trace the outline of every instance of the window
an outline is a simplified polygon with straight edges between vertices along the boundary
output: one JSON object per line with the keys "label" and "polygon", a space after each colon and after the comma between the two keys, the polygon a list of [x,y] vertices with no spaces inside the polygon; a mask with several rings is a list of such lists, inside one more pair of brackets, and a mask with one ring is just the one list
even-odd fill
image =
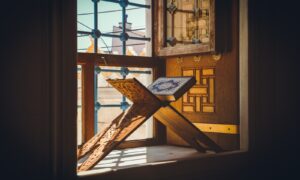
{"label": "window", "polygon": [[[151,11],[150,0],[142,1],[126,1],[94,0],[90,1],[82,0],[78,0],[77,25],[78,29],[77,42],[77,51],[79,52],[78,71],[78,115],[77,119],[78,129],[77,137],[79,145],[91,138],[95,134],[104,130],[116,116],[130,107],[131,103],[123,96],[107,83],[105,79],[112,78],[132,78],[134,77],[147,87],[157,75],[157,69],[159,67],[154,58],[149,58],[152,54],[151,41]],[[157,141],[155,127],[160,125],[153,123],[152,117],[149,119],[126,140],[145,140],[145,143]],[[92,60],[86,53],[96,53],[99,55]],[[131,58],[128,56],[137,56],[146,58]],[[125,55],[128,57],[122,56],[117,57],[113,55]],[[80,53],[86,54],[83,57]],[[100,58],[100,61],[95,59]]]}
{"label": "window", "polygon": [[[151,11],[149,10],[150,6],[145,4],[149,4],[150,0],[143,1],[135,0],[126,5],[126,1],[124,1],[126,7],[123,15],[122,7],[118,1],[78,0],[77,24],[78,28],[78,52],[98,52],[102,54],[109,54],[145,56],[151,56],[151,44],[150,40],[151,30]],[[126,49],[123,49],[123,42],[125,43]],[[126,28],[123,33],[123,24]],[[97,10],[97,14],[93,13]],[[127,35],[121,36],[126,33]],[[99,4],[96,7],[95,4]],[[120,40],[125,39],[126,41]]]}
{"label": "window", "polygon": [[[182,75],[186,73],[194,75],[198,72],[199,78],[198,88],[194,88],[193,91],[204,90],[208,92],[198,94],[190,92],[191,96],[183,96],[187,99],[174,103],[175,108],[182,107],[181,112],[190,119],[197,119],[191,122],[204,132],[213,133],[221,133],[232,132],[231,126],[216,125],[208,123],[204,124],[199,121],[199,114],[208,117],[212,120],[217,119],[220,114],[221,106],[217,104],[220,100],[220,96],[214,96],[218,87],[220,72],[224,72],[228,70],[220,71],[218,64],[222,64],[224,60],[220,63],[216,59],[213,63],[209,54],[198,54],[195,56],[185,57],[183,52],[178,52],[165,55],[167,56],[172,55],[173,57],[164,58],[167,62],[165,63],[156,57],[152,57],[151,46],[153,37],[158,38],[157,34],[161,33],[154,25],[153,29],[149,20],[150,14],[149,5],[148,1],[141,5],[142,1],[132,1],[125,7],[128,17],[124,12],[124,8],[119,3],[128,3],[128,1],[102,0],[86,1],[82,0],[78,0],[78,76],[81,80],[78,84],[78,98],[82,97],[82,101],[78,101],[78,121],[83,125],[77,129],[81,132],[78,142],[79,145],[91,137],[98,131],[102,131],[106,124],[117,115],[128,107],[131,103],[107,84],[105,79],[118,77],[121,78],[127,78],[134,77],[139,78],[146,85],[159,76],[163,76]],[[164,138],[164,131],[160,125],[153,121],[153,128],[151,123],[143,127],[139,131],[145,134],[136,134],[128,139],[136,141],[128,141],[126,147],[144,146],[148,144],[159,144]],[[247,148],[247,144],[241,142],[243,140],[247,141],[247,136],[239,137],[239,124],[235,124],[234,131],[237,136],[233,137],[236,146]],[[130,18],[137,15],[129,15],[134,11],[143,11],[145,15],[143,19],[146,21],[141,25],[136,25]],[[175,136],[169,134],[169,130],[167,130],[168,141],[176,145],[180,140]],[[236,58],[237,62],[238,51],[234,50],[228,57],[225,56],[226,60]],[[230,136],[219,138],[219,134],[212,134],[212,137],[222,141]],[[238,113],[234,113],[236,118],[229,119],[242,122],[243,115],[238,120]],[[240,95],[241,99],[245,105],[248,96]],[[236,90],[235,94],[238,99],[238,92],[246,89],[242,87]],[[164,31],[170,35],[171,31],[170,27],[165,27]],[[102,24],[101,17],[105,20],[109,18],[111,22]],[[236,104],[236,110],[241,112],[243,107]],[[161,1],[154,4],[154,13],[158,10],[156,5],[161,3]],[[154,22],[155,25],[161,23],[158,17]],[[155,51],[158,45],[157,42],[153,42]],[[244,76],[246,75],[237,73],[235,77],[238,80],[237,76]],[[248,127],[246,125],[241,124],[240,129]],[[119,157],[124,151],[117,151]],[[156,31],[151,37],[151,29]],[[173,48],[169,43],[165,48]],[[119,15],[109,16],[111,12]],[[164,1],[170,4],[176,1]],[[195,3],[195,1],[183,1],[189,3]],[[240,68],[245,72],[246,66]],[[143,149],[142,153],[146,154],[147,150]],[[94,23],[95,18],[98,19],[98,23]],[[239,44],[235,41],[237,50]],[[170,49],[165,52],[175,52]],[[247,111],[247,107],[244,106],[243,110]],[[79,9],[85,7],[87,11]],[[200,0],[196,2],[209,2]],[[156,55],[161,55],[156,50]],[[193,36],[189,41],[193,42]],[[177,45],[185,45],[183,42]],[[135,142],[133,146],[129,142]],[[94,30],[99,28],[99,32]],[[202,56],[204,61],[200,61]],[[124,35],[126,31],[128,36]],[[123,54],[128,56],[120,56]],[[180,32],[185,31],[181,29]],[[194,51],[199,53],[203,52]]]}

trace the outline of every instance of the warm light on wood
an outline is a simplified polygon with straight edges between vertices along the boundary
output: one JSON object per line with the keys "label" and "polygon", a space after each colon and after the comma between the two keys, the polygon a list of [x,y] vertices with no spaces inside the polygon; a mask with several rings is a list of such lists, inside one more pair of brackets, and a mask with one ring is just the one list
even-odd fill
{"label": "warm light on wood", "polygon": [[214,69],[203,69],[202,72],[203,75],[214,75]]}
{"label": "warm light on wood", "polygon": [[212,106],[203,106],[203,112],[207,112],[210,113],[214,112],[214,107]]}
{"label": "warm light on wood", "polygon": [[[196,149],[201,152],[205,152],[207,150],[212,150],[216,152],[221,152],[222,148],[220,147],[213,141],[203,133],[187,119],[183,116],[174,108],[170,105],[164,106],[165,103],[157,98],[153,92],[156,92],[150,88],[148,89],[134,78],[132,79],[117,79],[113,80],[109,79],[106,81],[120,92],[134,104],[131,107],[113,120],[106,130],[97,134],[82,146],[78,148],[77,153],[78,159],[79,159],[90,153],[87,159],[83,163],[78,166],[77,171],[79,172],[89,170],[91,169],[101,160],[120,144],[152,115],[163,124],[172,130]],[[188,91],[184,88],[189,88],[195,84],[195,77],[190,80],[192,84],[187,83],[179,89],[177,91],[183,90]],[[194,111],[194,106],[187,106],[183,108],[191,108],[186,111]],[[157,80],[151,85],[161,82],[161,80]]]}
{"label": "warm light on wood", "polygon": [[207,97],[203,97],[202,100],[203,103],[207,103]]}
{"label": "warm light on wood", "polygon": [[184,70],[183,72],[183,76],[193,76],[194,75],[193,70]]}
{"label": "warm light on wood", "polygon": [[[192,75],[196,77],[196,82],[200,82],[199,83],[193,86],[186,95],[188,97],[184,97],[182,102],[183,102],[182,108],[183,112],[190,112],[188,113],[195,112],[214,113],[216,108],[215,103],[215,68],[211,67],[206,67],[204,68],[194,68],[193,70],[189,69],[183,69],[182,72],[183,75],[193,73]],[[189,106],[186,108],[184,106]],[[193,108],[189,107],[190,106],[194,107]]]}
{"label": "warm light on wood", "polygon": [[214,103],[214,90],[215,92],[214,87],[214,80],[215,79],[211,78],[209,80],[209,101],[210,103]]}
{"label": "warm light on wood", "polygon": [[191,94],[207,94],[207,88],[191,88],[190,91]]}
{"label": "warm light on wood", "polygon": [[186,92],[183,96],[183,102],[188,102],[187,99],[188,95],[187,97],[187,93]]}
{"label": "warm light on wood", "polygon": [[194,99],[195,98],[191,97],[189,98],[189,102],[194,103]]}
{"label": "warm light on wood", "polygon": [[201,104],[200,97],[196,97],[196,112],[200,112],[201,110]]}
{"label": "warm light on wood", "polygon": [[200,70],[196,70],[196,84],[199,85],[200,83],[201,78],[200,77]]}
{"label": "warm light on wood", "polygon": [[193,112],[194,111],[193,106],[183,106],[183,111],[186,112]]}
{"label": "warm light on wood", "polygon": [[232,134],[238,134],[239,132],[239,127],[238,125],[226,124],[215,124],[199,123],[194,123],[194,125],[202,131],[205,132],[219,133]]}

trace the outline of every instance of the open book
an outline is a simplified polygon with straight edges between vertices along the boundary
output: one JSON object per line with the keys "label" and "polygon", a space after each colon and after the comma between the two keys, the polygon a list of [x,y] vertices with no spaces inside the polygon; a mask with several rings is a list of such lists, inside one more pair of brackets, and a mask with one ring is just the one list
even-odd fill
{"label": "open book", "polygon": [[189,89],[197,82],[193,76],[190,77],[161,77],[159,78],[149,86],[148,87],[149,90],[154,94],[162,101],[168,101],[170,102],[175,101],[183,95]]}

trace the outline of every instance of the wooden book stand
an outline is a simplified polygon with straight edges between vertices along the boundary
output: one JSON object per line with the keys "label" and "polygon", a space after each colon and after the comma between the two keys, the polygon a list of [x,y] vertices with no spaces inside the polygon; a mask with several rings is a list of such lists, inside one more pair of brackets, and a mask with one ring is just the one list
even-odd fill
{"label": "wooden book stand", "polygon": [[160,100],[144,86],[134,78],[133,79],[111,80],[107,80],[111,85],[122,93],[126,97],[133,102],[133,104],[130,109],[122,113],[112,121],[112,122],[104,131],[100,132],[88,141],[80,148],[77,151],[78,160],[90,153],[89,157],[77,168],[78,172],[92,169],[96,164],[100,161],[120,144],[152,115],[158,120],[173,131],[193,147],[199,151],[204,152],[207,150],[211,150],[217,152],[221,152],[222,150],[216,143],[209,138],[167,102],[162,101]]}

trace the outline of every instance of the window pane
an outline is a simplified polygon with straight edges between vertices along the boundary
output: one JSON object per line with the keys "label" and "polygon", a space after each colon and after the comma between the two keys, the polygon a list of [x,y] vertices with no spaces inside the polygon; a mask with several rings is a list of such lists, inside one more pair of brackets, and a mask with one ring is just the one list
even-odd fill
{"label": "window pane", "polygon": [[[123,44],[119,37],[107,37],[112,35],[116,36],[120,36],[123,30],[122,23],[122,7],[117,3],[101,1],[98,2],[98,12],[94,12],[94,3],[90,0],[77,0],[78,5],[77,8],[77,44],[78,52],[83,52],[94,53],[96,51],[103,54],[125,54],[129,56],[151,56],[151,42],[144,39],[151,36],[151,11],[150,9],[128,5],[126,8],[126,15],[127,19],[126,28],[126,32],[129,37],[134,37],[143,38],[142,40],[138,40],[129,38],[126,42],[126,48],[124,53]],[[107,124],[123,111],[120,107],[124,100],[122,95],[112,88],[108,86],[105,80],[110,72],[102,72],[96,77],[97,87],[97,99],[100,104],[100,108],[97,113],[96,121],[98,126],[98,132],[102,130]],[[145,124],[132,135],[129,139],[143,139],[152,137],[152,120],[148,120],[146,124]],[[148,85],[152,82],[152,73],[146,74],[129,73],[125,78],[130,78],[135,77],[140,80],[143,84]],[[100,32],[101,32],[101,36],[96,39],[97,44],[91,34],[95,27],[95,13],[98,17],[97,25]],[[151,0],[132,0],[131,3],[146,4],[150,4]],[[81,128],[81,109],[78,104],[78,127]],[[117,71],[110,74],[115,78],[123,78]],[[129,68],[130,70],[151,71],[151,69],[141,68]],[[81,143],[81,138],[82,129],[78,129],[78,143]],[[102,67],[100,68],[119,70],[120,67]],[[108,105],[116,106],[117,103],[119,107],[102,107]],[[78,92],[81,93],[81,86]],[[127,100],[130,105],[132,103]]]}
{"label": "window pane", "polygon": [[82,66],[80,65],[78,65],[77,68],[77,143],[79,146],[82,142],[82,68],[81,70]]}
{"label": "window pane", "polygon": [[[97,52],[104,54],[123,54],[122,47],[122,43],[119,37],[108,37],[104,34],[120,35],[122,31],[122,10],[119,4],[110,2],[100,1],[98,4],[98,28],[102,35],[98,40],[98,48]],[[142,37],[142,38],[151,36],[151,10],[144,8],[129,5],[126,9],[127,19],[126,30],[129,37]],[[78,14],[77,18],[78,30],[79,31],[91,32],[94,27],[94,13],[93,4],[91,1],[83,0],[78,0]],[[128,39],[126,42],[126,55],[139,56],[151,56],[151,42],[149,41],[132,39]],[[91,35],[82,34],[78,33],[78,52],[94,52],[94,40]],[[150,0],[141,1],[141,0],[135,1],[129,1],[133,3],[144,4],[149,4]]]}
{"label": "window pane", "polygon": [[168,0],[167,3],[166,16],[167,14],[167,39],[169,43],[166,44],[169,46],[174,46],[182,44],[190,44],[209,43],[210,38],[209,29],[209,0],[184,0],[180,1]]}
{"label": "window pane", "polygon": [[[93,5],[92,1],[82,0],[77,0],[77,31],[82,31],[91,32],[94,25],[93,24],[93,17],[94,19],[93,12]],[[91,45],[93,40],[91,37],[92,36],[80,34],[78,32],[77,37],[77,46],[78,52],[88,52],[88,49],[90,45]]]}

